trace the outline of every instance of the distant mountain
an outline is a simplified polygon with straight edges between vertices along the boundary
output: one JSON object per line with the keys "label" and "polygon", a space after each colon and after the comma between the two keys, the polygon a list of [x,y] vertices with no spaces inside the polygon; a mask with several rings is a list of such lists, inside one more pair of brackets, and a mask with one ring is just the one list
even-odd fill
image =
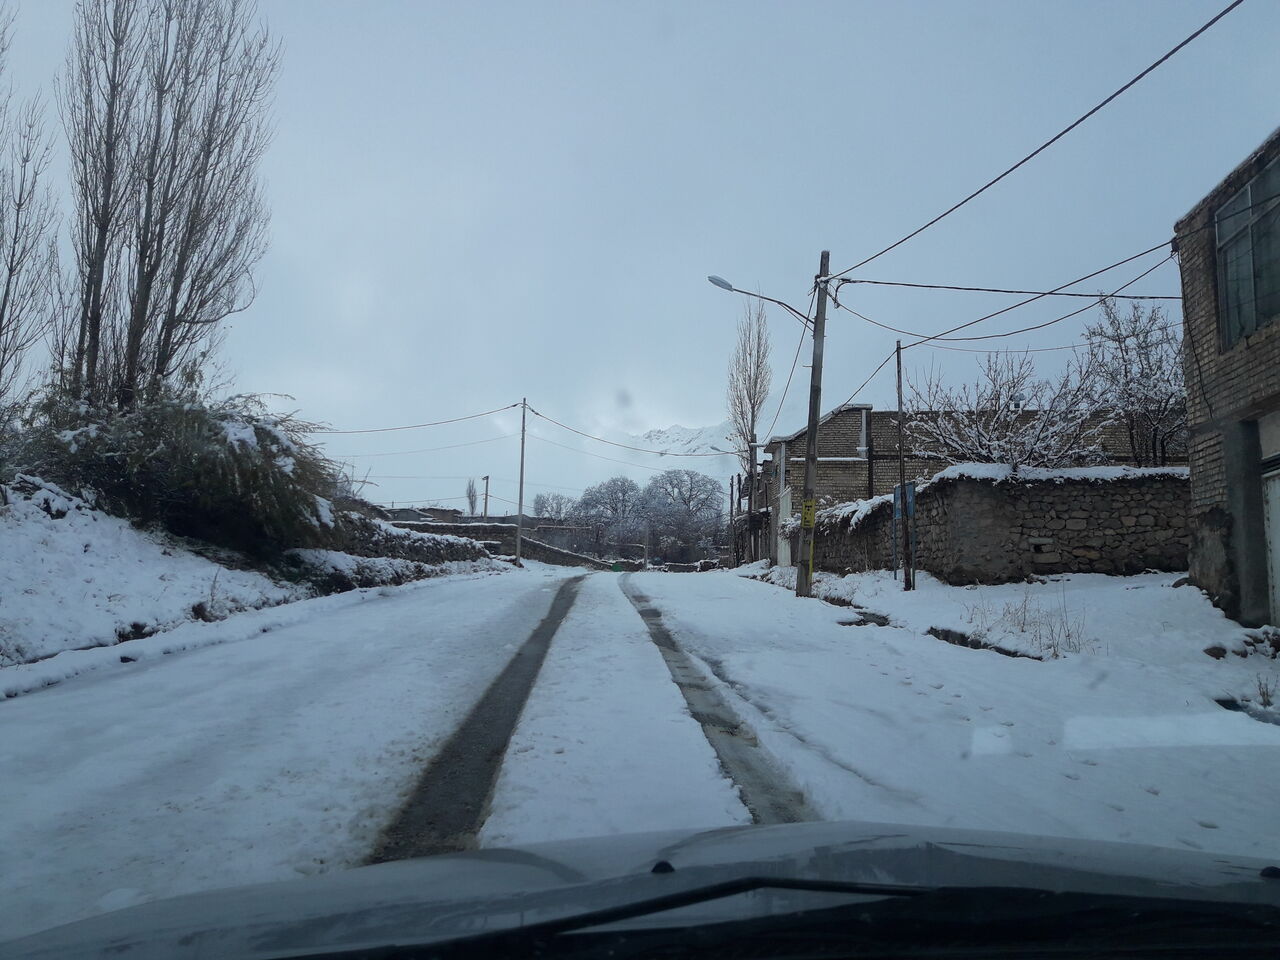
{"label": "distant mountain", "polygon": [[654,429],[638,435],[630,435],[635,446],[672,453],[724,453],[727,457],[732,455],[737,445],[731,437],[732,431],[730,421],[726,420],[720,423],[709,426],[697,428],[673,425],[664,429]]}

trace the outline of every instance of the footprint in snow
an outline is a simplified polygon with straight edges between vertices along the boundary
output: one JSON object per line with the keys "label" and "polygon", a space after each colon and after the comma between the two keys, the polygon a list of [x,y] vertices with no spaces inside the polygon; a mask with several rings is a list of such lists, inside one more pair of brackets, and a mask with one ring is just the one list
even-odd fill
{"label": "footprint in snow", "polygon": [[1080,775],[1075,773],[1064,773],[1063,776],[1068,779],[1078,781],[1081,779]]}
{"label": "footprint in snow", "polygon": [[944,683],[934,683],[929,685],[936,690],[940,690],[944,688]]}
{"label": "footprint in snow", "polygon": [[1016,755],[1023,758],[1032,758],[1033,754],[1029,752],[1025,751],[1017,751]]}
{"label": "footprint in snow", "polygon": [[1203,820],[1196,820],[1196,823],[1201,827],[1205,829],[1219,829],[1219,825],[1211,821]]}
{"label": "footprint in snow", "polygon": [[1007,727],[1013,727],[1015,724],[1011,721],[1001,721],[1001,725]]}
{"label": "footprint in snow", "polygon": [[992,710],[994,708],[991,706],[981,706],[980,704],[980,709],[985,712],[988,711]]}
{"label": "footprint in snow", "polygon": [[1098,766],[1098,761],[1093,759],[1082,759],[1078,761],[1084,765],[1093,766]]}
{"label": "footprint in snow", "polygon": [[1107,803],[1106,805],[1113,810],[1117,812],[1124,812],[1126,808],[1122,805],[1113,803]]}
{"label": "footprint in snow", "polygon": [[1145,791],[1154,796],[1159,796],[1161,792],[1159,788],[1152,786],[1148,786],[1143,788]]}

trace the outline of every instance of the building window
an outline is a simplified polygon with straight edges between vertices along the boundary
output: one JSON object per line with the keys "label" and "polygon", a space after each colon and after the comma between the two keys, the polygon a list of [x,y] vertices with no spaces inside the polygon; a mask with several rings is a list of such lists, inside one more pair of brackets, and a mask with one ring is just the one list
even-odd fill
{"label": "building window", "polygon": [[1221,332],[1224,347],[1229,347],[1280,316],[1280,162],[1275,159],[1237,194],[1217,209],[1215,220]]}

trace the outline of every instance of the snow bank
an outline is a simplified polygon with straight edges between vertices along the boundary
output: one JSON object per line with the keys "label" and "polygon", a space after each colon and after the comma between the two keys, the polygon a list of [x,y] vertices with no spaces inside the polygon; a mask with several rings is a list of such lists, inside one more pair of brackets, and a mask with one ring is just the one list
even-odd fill
{"label": "snow bank", "polygon": [[195,619],[220,619],[239,611],[279,604],[310,594],[302,587],[279,584],[258,572],[233,569],[192,553],[172,537],[138,530],[127,521],[93,509],[88,503],[51,484],[22,476],[14,485],[0,489],[0,534],[0,666],[45,658],[66,650],[114,644],[122,638],[152,633]]}

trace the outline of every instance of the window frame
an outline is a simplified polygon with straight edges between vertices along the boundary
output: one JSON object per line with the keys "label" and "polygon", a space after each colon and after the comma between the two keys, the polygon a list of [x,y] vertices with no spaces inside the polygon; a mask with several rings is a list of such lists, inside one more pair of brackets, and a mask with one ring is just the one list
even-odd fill
{"label": "window frame", "polygon": [[[1280,192],[1256,199],[1253,195],[1255,187],[1269,174],[1275,174],[1280,180],[1280,157],[1275,157],[1261,168],[1248,182],[1214,209],[1213,216],[1215,254],[1214,263],[1218,306],[1220,351],[1227,351],[1280,318],[1280,310],[1260,317],[1257,309],[1259,280],[1255,251],[1259,244],[1254,230],[1280,206]],[[1234,282],[1229,282],[1228,257],[1239,257],[1242,248],[1249,261],[1244,274],[1247,280],[1249,314],[1246,320],[1239,307],[1232,313],[1231,292],[1242,284],[1240,274],[1236,273]],[[1269,269],[1280,272],[1280,260],[1267,262]],[[1247,202],[1238,209],[1224,214],[1242,198]],[[1280,221],[1270,224],[1271,230],[1280,230]]]}

